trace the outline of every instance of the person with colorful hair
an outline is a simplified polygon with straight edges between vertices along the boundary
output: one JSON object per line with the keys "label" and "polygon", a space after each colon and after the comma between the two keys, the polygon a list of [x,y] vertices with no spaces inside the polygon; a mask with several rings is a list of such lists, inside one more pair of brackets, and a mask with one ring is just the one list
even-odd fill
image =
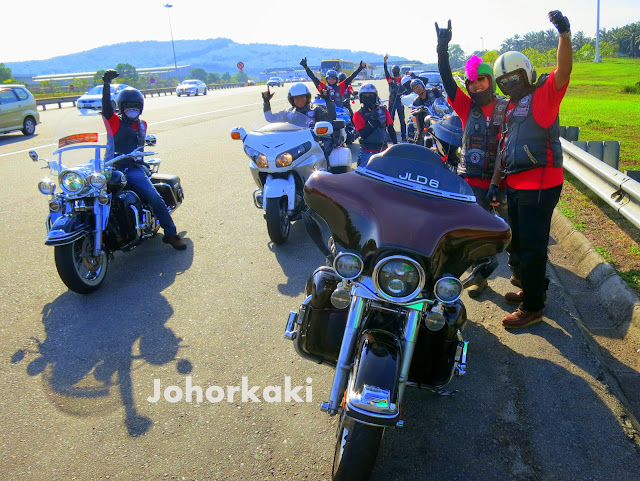
{"label": "person with colorful hair", "polygon": [[549,281],[546,277],[547,252],[552,214],[559,200],[564,179],[563,170],[563,154],[559,136],[559,108],[567,89],[572,69],[572,52],[570,22],[559,10],[549,12],[548,17],[559,33],[556,68],[536,81],[536,75],[528,58],[520,52],[507,52],[498,57],[494,65],[494,74],[497,84],[504,94],[510,97],[506,117],[506,129],[501,161],[508,186],[508,207],[512,230],[511,261],[521,285],[520,292],[510,292],[505,295],[506,302],[519,305],[516,310],[502,319],[503,326],[508,329],[525,327],[543,320],[543,313]]}
{"label": "person with colorful hair", "polygon": [[[506,194],[506,182],[492,182],[501,134],[501,128],[505,118],[508,100],[496,96],[496,84],[491,66],[483,62],[481,58],[475,55],[468,60],[465,67],[466,78],[465,82],[466,92],[459,87],[453,78],[449,62],[448,45],[452,37],[451,20],[446,28],[440,29],[436,23],[438,63],[440,73],[449,102],[462,121],[463,135],[461,150],[457,171],[470,185],[479,205],[489,212],[494,212],[509,223]],[[472,298],[478,297],[488,285],[487,279],[498,265],[497,257],[493,256],[479,261],[474,267],[479,266],[472,284],[467,287],[468,293]]]}

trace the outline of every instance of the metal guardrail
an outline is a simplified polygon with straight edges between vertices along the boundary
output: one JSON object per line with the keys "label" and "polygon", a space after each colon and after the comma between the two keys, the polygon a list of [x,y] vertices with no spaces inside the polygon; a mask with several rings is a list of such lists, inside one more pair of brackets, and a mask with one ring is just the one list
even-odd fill
{"label": "metal guardrail", "polygon": [[[57,104],[58,108],[62,108],[62,103],[71,103],[75,106],[78,99],[81,95],[69,95],[69,96],[42,98],[36,99],[36,106],[41,106],[42,110],[46,110],[47,105],[53,105]],[[167,95],[174,95],[176,88],[174,87],[167,87],[169,88],[145,89],[140,91],[144,97],[150,96],[151,98],[155,94],[159,96],[162,94]],[[233,88],[237,88],[246,86],[246,83],[229,83],[227,84],[211,84],[207,86],[207,90],[215,90]]]}
{"label": "metal guardrail", "polygon": [[566,169],[588,187],[610,206],[640,229],[640,183],[612,167],[563,138],[560,138],[564,159],[563,165]]}

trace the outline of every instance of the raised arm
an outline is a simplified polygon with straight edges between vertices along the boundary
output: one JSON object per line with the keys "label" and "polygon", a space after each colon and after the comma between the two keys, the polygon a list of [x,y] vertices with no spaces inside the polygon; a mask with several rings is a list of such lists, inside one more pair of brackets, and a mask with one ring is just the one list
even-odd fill
{"label": "raised arm", "polygon": [[307,58],[305,57],[300,61],[300,65],[304,68],[308,76],[313,82],[317,88],[320,83],[320,81],[314,74],[308,66],[307,62]]}
{"label": "raised arm", "polygon": [[449,59],[448,49],[448,45],[452,37],[451,20],[448,20],[448,28],[439,28],[436,21],[435,25],[437,36],[437,41],[438,67],[443,83],[446,92],[451,101],[454,102],[458,87],[452,75]]}
{"label": "raised arm", "polygon": [[383,63],[384,71],[386,80],[391,78],[391,76],[389,73],[387,65],[388,56],[386,55],[385,55]]}
{"label": "raised arm", "polygon": [[102,114],[107,120],[113,116],[114,112],[111,102],[110,91],[111,93],[110,87],[111,81],[119,76],[118,72],[112,69],[107,69],[103,75],[102,109]]}
{"label": "raised arm", "polygon": [[568,18],[562,15],[561,11],[555,10],[548,13],[549,19],[559,32],[559,40],[557,54],[557,68],[554,77],[556,86],[556,90],[562,89],[569,80],[572,69],[572,50],[570,24]]}
{"label": "raised arm", "polygon": [[363,69],[366,68],[366,64],[362,61],[361,60],[359,67],[348,77],[344,80],[345,84],[345,86],[348,86]]}

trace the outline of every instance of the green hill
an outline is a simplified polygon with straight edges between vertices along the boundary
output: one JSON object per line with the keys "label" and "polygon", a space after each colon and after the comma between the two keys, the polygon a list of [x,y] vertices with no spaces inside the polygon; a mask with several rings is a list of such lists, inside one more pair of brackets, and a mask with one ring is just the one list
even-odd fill
{"label": "green hill", "polygon": [[[370,52],[320,48],[294,45],[285,46],[259,43],[241,44],[225,38],[202,40],[175,40],[176,57],[178,65],[189,65],[195,68],[202,68],[209,72],[234,74],[237,70],[236,64],[239,60],[245,63],[245,70],[250,76],[254,76],[264,69],[297,65],[301,58],[308,57],[309,65],[319,65],[321,59],[332,58],[342,58],[353,61],[382,62],[383,54]],[[175,64],[171,42],[153,41],[120,43],[51,59],[19,62],[6,62],[5,65],[11,69],[14,76],[24,76],[93,71],[113,67],[120,63],[128,63],[137,68],[169,66]],[[389,62],[403,62],[407,60],[403,57],[391,57]]]}

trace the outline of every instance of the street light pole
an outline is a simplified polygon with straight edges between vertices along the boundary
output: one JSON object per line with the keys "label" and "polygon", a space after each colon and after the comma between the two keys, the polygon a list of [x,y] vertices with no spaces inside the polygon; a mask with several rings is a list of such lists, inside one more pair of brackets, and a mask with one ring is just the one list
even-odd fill
{"label": "street light pole", "polygon": [[171,24],[170,11],[169,9],[174,5],[168,4],[163,5],[167,8],[170,28],[170,33],[171,37],[172,47],[174,59],[174,65],[177,76],[177,63],[175,51],[174,41],[172,33],[172,28]]}
{"label": "street light pole", "polygon": [[599,36],[600,38],[599,29],[600,31],[599,27],[600,5],[600,0],[597,0],[597,21],[596,42],[596,50],[594,62],[601,62],[599,48]]}

